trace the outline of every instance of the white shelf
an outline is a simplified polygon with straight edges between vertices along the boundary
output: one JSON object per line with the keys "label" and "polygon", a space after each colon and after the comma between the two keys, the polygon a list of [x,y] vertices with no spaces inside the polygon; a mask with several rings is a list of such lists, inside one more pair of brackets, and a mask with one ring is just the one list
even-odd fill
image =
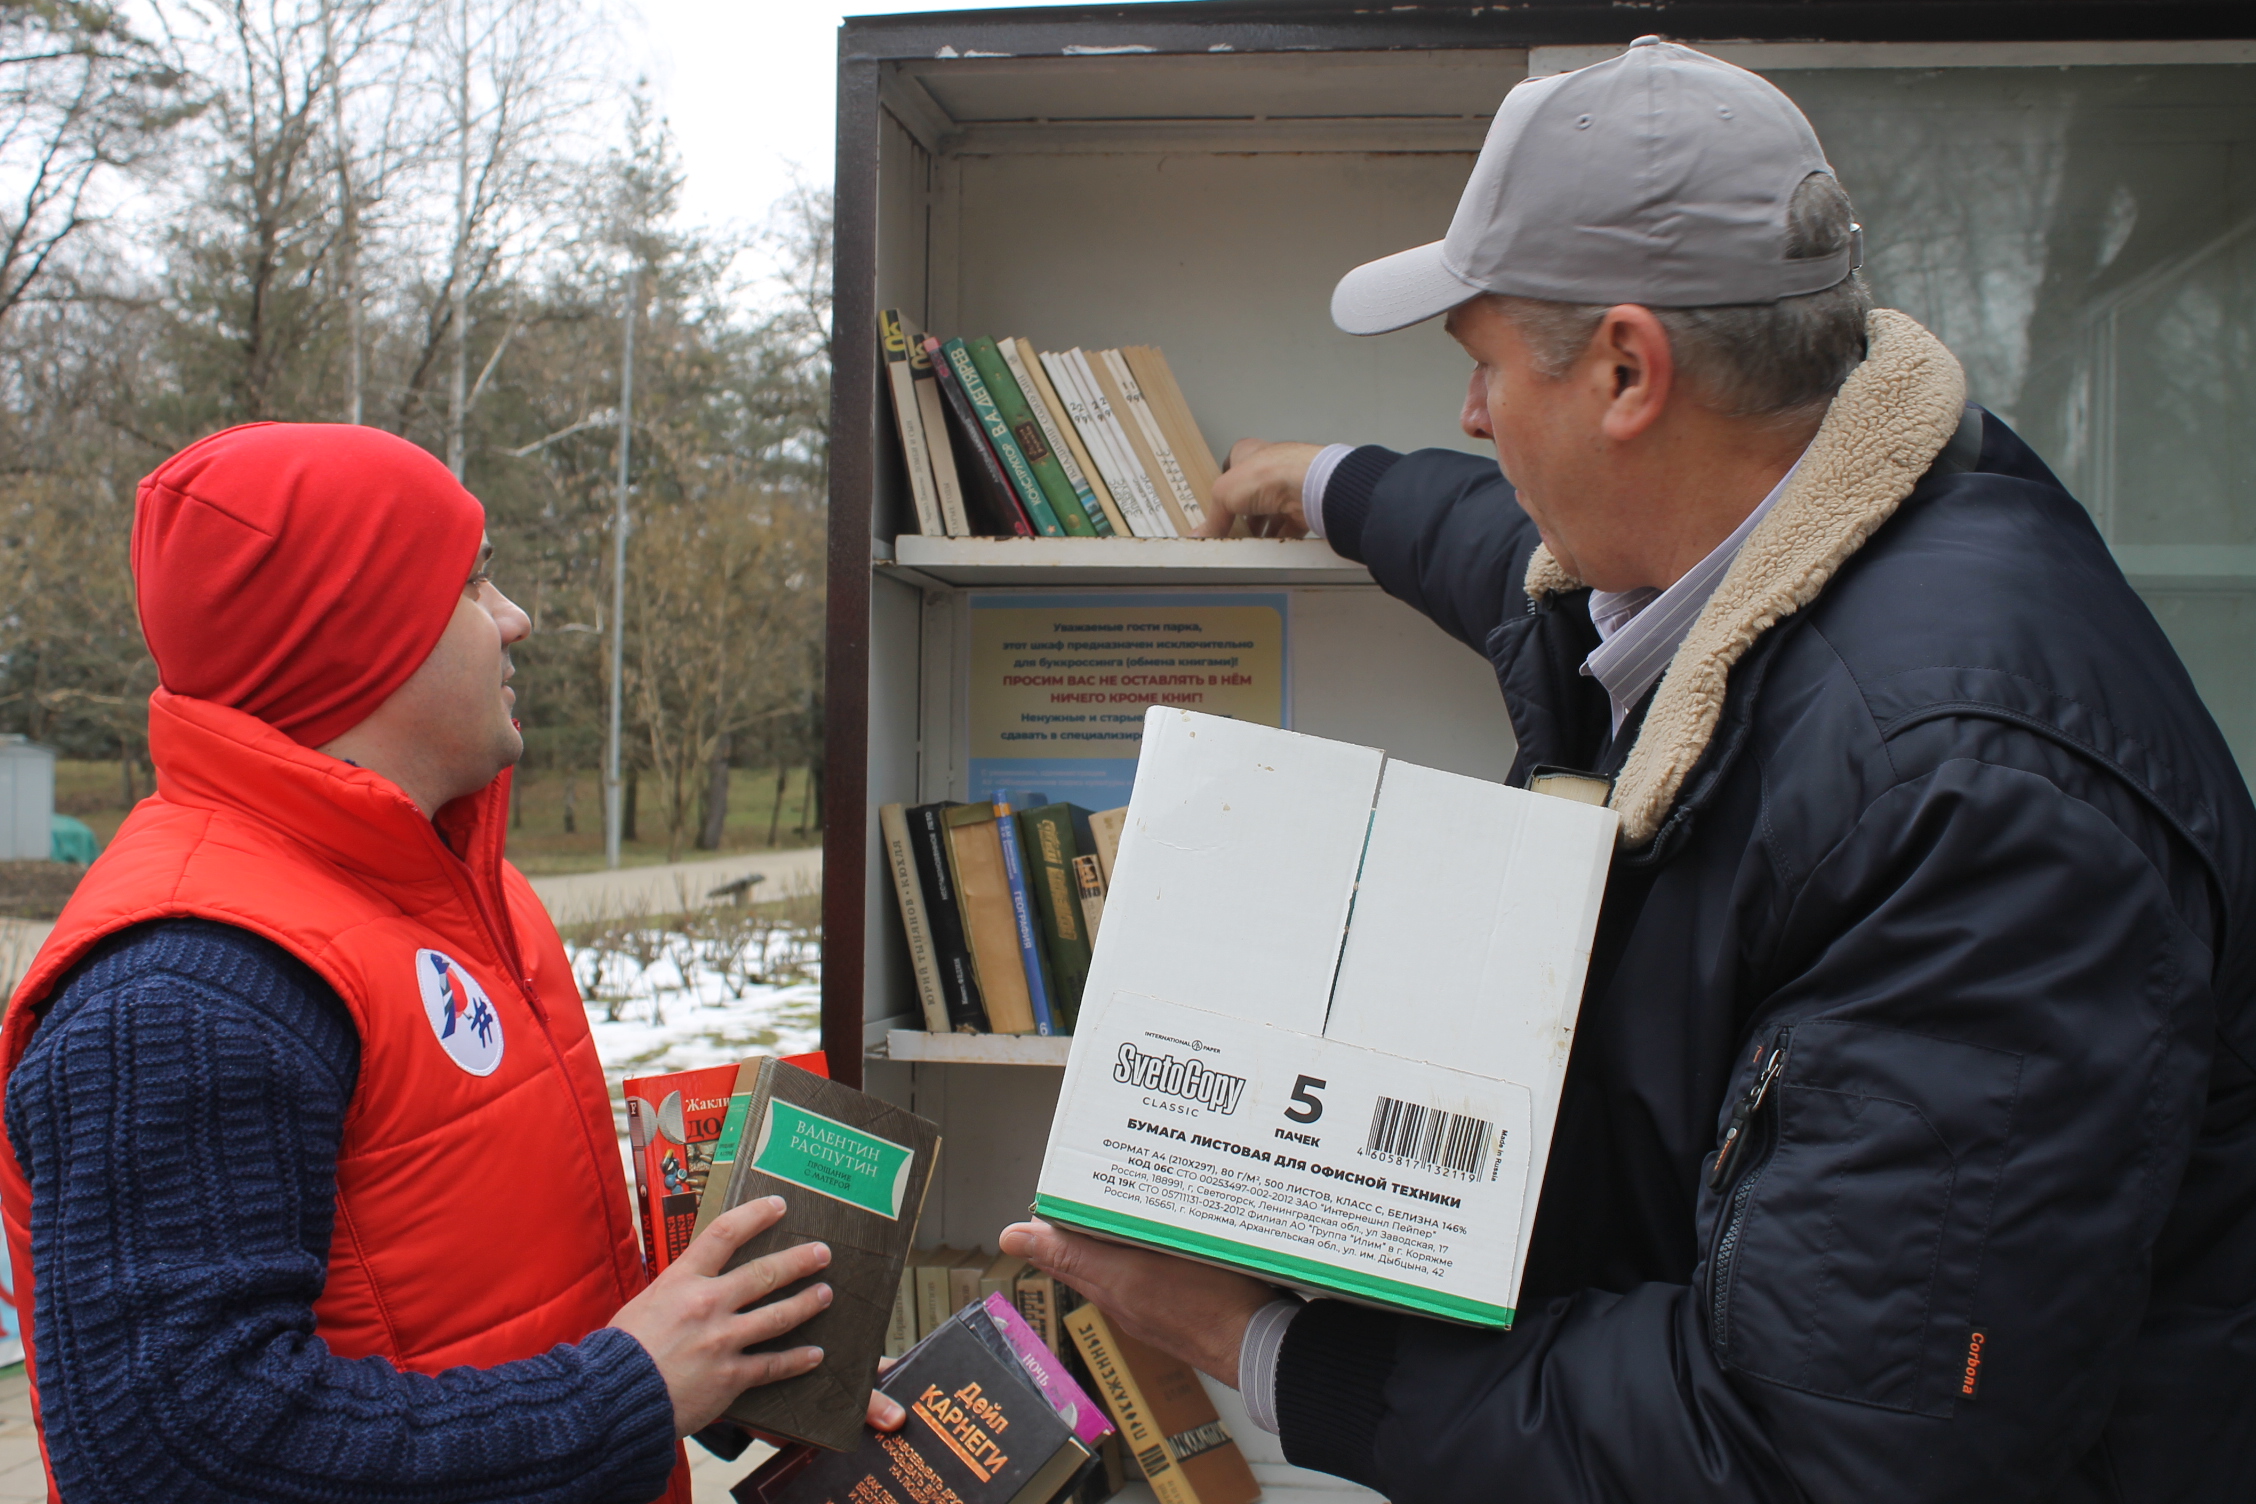
{"label": "white shelf", "polygon": [[889,1029],[882,1044],[871,1047],[871,1057],[914,1062],[1033,1066],[1061,1068],[1067,1064],[1072,1042],[1071,1035],[1046,1036],[950,1033],[939,1034],[913,1029]]}
{"label": "white shelf", "polygon": [[950,538],[902,534],[890,554],[875,561],[877,569],[915,575],[944,586],[1025,585],[1076,588],[1097,585],[1222,584],[1371,584],[1368,571],[1318,539]]}

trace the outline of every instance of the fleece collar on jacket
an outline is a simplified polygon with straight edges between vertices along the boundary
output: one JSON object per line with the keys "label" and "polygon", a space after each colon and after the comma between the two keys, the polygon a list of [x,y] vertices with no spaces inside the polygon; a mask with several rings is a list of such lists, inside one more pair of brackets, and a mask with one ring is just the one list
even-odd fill
{"label": "fleece collar on jacket", "polygon": [[[1845,381],[1786,491],[1751,535],[1671,660],[1608,802],[1621,815],[1620,844],[1630,850],[1652,840],[1691,770],[1705,751],[1723,710],[1731,669],[1763,632],[1813,601],[1845,561],[1887,520],[1930,468],[1958,427],[1966,399],[1961,365],[1942,343],[1910,317],[1892,310],[1875,310],[1868,319],[1868,356]],[[1534,600],[1583,587],[1540,544],[1529,561],[1524,588]]]}

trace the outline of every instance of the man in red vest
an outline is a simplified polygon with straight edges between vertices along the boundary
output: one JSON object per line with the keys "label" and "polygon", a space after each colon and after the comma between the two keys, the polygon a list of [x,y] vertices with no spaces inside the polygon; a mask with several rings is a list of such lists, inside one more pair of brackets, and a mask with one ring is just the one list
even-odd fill
{"label": "man in red vest", "polygon": [[[172,457],[141,485],[131,553],[143,626],[161,681],[149,708],[157,785],[88,874],[0,1022],[7,1155],[0,1155],[0,1201],[30,1353],[51,1496],[78,1504],[132,1500],[688,1501],[680,1439],[710,1423],[739,1391],[811,1369],[818,1349],[744,1350],[779,1338],[829,1302],[827,1285],[759,1304],[828,1262],[815,1243],[722,1271],[727,1256],[781,1213],[774,1201],[738,1208],[647,1286],[632,1232],[606,1089],[565,951],[528,884],[502,857],[516,732],[509,651],[530,623],[490,581],[483,509],[434,458],[400,438],[359,426],[258,424],[222,432]],[[897,1425],[898,1407],[878,1398],[872,1421]]]}

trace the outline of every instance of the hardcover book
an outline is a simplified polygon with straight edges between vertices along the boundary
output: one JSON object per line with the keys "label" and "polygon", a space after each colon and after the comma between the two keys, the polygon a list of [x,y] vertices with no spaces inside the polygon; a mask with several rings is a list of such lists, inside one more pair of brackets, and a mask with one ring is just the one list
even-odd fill
{"label": "hardcover book", "polygon": [[1144,506],[1101,415],[1101,400],[1092,392],[1075,360],[1076,352],[1043,353],[1037,359],[1055,390],[1093,468],[1095,479],[1108,491],[1118,517],[1115,528],[1129,535],[1141,537],[1155,536],[1144,514]]}
{"label": "hardcover book", "polygon": [[1079,1010],[1090,960],[1091,942],[1073,869],[1087,839],[1087,811],[1061,801],[1018,813],[1016,817],[1024,840],[1028,880],[1050,970],[1052,1015],[1060,1032],[1071,1032]]}
{"label": "hardcover book", "polygon": [[1024,459],[1068,536],[1095,536],[1093,525],[1068,479],[1048,433],[1034,413],[1031,401],[995,339],[983,336],[967,342],[967,350]]}
{"label": "hardcover book", "polygon": [[898,433],[920,532],[930,536],[944,536],[945,531],[911,365],[908,339],[898,309],[880,312],[881,349],[887,373]]}
{"label": "hardcover book", "polygon": [[1099,374],[1101,360],[1080,349],[1064,352],[1064,359],[1080,385],[1098,430],[1111,450],[1138,507],[1137,526],[1138,536],[1173,537],[1182,532],[1163,492],[1164,481],[1146,461],[1145,451],[1132,441],[1128,428],[1132,421],[1115,398],[1117,388]]}
{"label": "hardcover book", "polygon": [[1045,1504],[1064,1496],[1091,1465],[1093,1454],[1057,1403],[1076,1415],[1094,1405],[1086,1394],[1041,1389],[985,1309],[976,1305],[938,1328],[891,1369],[879,1387],[909,1412],[899,1432],[861,1431],[854,1449],[836,1454],[795,1448],[778,1454],[733,1489],[740,1504]]}
{"label": "hardcover book", "polygon": [[928,335],[922,344],[932,367],[948,420],[948,431],[965,490],[970,527],[975,534],[1002,536],[1035,536],[1036,530],[1028,518],[992,446],[977,411],[945,357],[939,340]]}
{"label": "hardcover book", "polygon": [[880,827],[910,955],[911,966],[927,1031],[948,1032],[951,1026],[926,902],[914,855],[913,840],[904,806],[893,802],[880,808]]}
{"label": "hardcover book", "polygon": [[622,1083],[645,1262],[652,1276],[672,1264],[693,1238],[737,1073],[734,1065],[628,1079]]}
{"label": "hardcover book", "polygon": [[943,342],[940,351],[958,387],[963,391],[1024,512],[1039,535],[1064,537],[1065,531],[980,372],[965,341],[960,337]]}
{"label": "hardcover book", "polygon": [[1122,535],[1127,531],[1072,422],[1031,343],[1023,339],[1001,340],[999,349],[1021,389],[1097,536]]}
{"label": "hardcover book", "polygon": [[1066,1316],[1064,1326],[1079,1350],[1126,1447],[1161,1504],[1249,1504],[1261,1491],[1240,1449],[1222,1423],[1194,1370],[1184,1363],[1147,1346],[1114,1328],[1095,1305],[1083,1305]]}
{"label": "hardcover book", "polygon": [[938,1129],[922,1117],[776,1059],[751,1062],[755,1073],[744,1106],[737,1154],[720,1211],[772,1194],[785,1198],[785,1218],[738,1249],[728,1267],[813,1240],[828,1244],[832,1257],[828,1267],[775,1293],[783,1300],[814,1282],[828,1282],[836,1295],[831,1305],[803,1324],[754,1350],[784,1350],[812,1344],[825,1350],[822,1364],[805,1375],[745,1391],[726,1412],[729,1418],[765,1435],[842,1451],[858,1444],[898,1285],[939,1145]]}
{"label": "hardcover book", "polygon": [[904,316],[899,317],[908,352],[908,360],[926,448],[945,531],[951,537],[970,536],[971,530],[953,441],[949,434],[945,403],[922,330]]}
{"label": "hardcover book", "polygon": [[989,1025],[979,989],[947,847],[943,817],[948,801],[914,807],[906,812],[915,864],[926,909],[948,1029],[955,1032],[987,1032]]}
{"label": "hardcover book", "polygon": [[1001,847],[1001,833],[992,802],[949,806],[942,815],[965,930],[990,1028],[995,1033],[1035,1033],[1036,1023],[1020,951],[1016,914]]}
{"label": "hardcover book", "polygon": [[1036,1034],[1049,1035],[1062,1032],[1052,1003],[1049,965],[1042,943],[1023,828],[1015,815],[1013,797],[998,792],[994,805],[999,847],[1010,892],[1014,926]]}

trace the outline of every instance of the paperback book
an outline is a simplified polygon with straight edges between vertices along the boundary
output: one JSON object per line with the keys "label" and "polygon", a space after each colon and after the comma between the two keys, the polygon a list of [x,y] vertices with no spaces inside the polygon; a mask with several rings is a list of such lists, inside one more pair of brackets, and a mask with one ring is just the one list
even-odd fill
{"label": "paperback book", "polygon": [[961,1310],[909,1351],[878,1386],[908,1411],[903,1428],[891,1434],[862,1429],[853,1448],[835,1453],[797,1447],[780,1453],[735,1487],[733,1496],[744,1504],[876,1504],[885,1500],[912,1500],[935,1504],[1048,1504],[1067,1495],[1094,1465],[1097,1446],[1111,1430],[1095,1401],[1073,1382],[998,1296]]}

